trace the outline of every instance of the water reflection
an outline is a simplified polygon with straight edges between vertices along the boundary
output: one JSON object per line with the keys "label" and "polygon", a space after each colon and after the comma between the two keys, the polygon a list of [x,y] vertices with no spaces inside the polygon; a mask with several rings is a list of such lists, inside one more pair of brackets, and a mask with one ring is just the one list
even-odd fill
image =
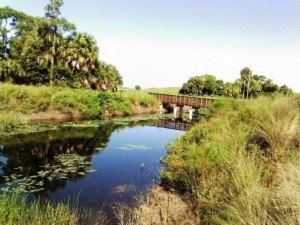
{"label": "water reflection", "polygon": [[[91,208],[96,214],[100,209],[104,209],[109,213],[109,205],[117,201],[131,202],[137,192],[147,193],[147,188],[157,181],[157,173],[161,167],[160,158],[166,155],[165,144],[183,132],[178,130],[171,130],[152,126],[155,121],[143,121],[142,124],[138,122],[124,123],[104,123],[96,127],[70,127],[64,126],[57,130],[37,133],[0,138],[0,188],[6,188],[8,178],[18,183],[27,182],[27,190],[34,190],[34,195],[43,197],[55,202],[67,200],[70,196],[77,199],[79,205]],[[75,159],[58,160],[59,156],[66,155],[76,155]],[[70,160],[77,165],[67,165]],[[88,173],[88,169],[94,169],[94,172]]]}
{"label": "water reflection", "polygon": [[[0,166],[1,170],[0,175],[0,182],[3,183],[3,177],[12,175],[13,174],[28,176],[32,175],[41,170],[42,167],[48,164],[52,165],[56,163],[55,156],[62,154],[77,154],[83,156],[90,156],[96,152],[105,149],[111,135],[113,131],[122,129],[126,127],[132,127],[137,125],[137,122],[119,124],[117,123],[108,123],[110,122],[99,125],[99,127],[62,127],[61,129],[37,133],[4,137],[0,138],[0,143],[1,147],[0,152]],[[73,176],[69,178],[73,180],[77,178]],[[144,121],[142,125],[146,125]],[[147,124],[152,123],[148,121]]]}
{"label": "water reflection", "polygon": [[173,118],[171,119],[160,119],[155,121],[153,125],[159,127],[163,127],[165,128],[179,130],[186,131],[190,129],[191,129],[192,125],[193,124],[189,121],[178,118]]}

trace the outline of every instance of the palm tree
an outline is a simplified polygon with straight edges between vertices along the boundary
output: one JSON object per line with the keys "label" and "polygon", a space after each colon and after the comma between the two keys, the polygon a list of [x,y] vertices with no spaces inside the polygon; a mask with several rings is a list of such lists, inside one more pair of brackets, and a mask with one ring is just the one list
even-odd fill
{"label": "palm tree", "polygon": [[[71,40],[70,40],[65,51],[62,54],[63,61],[66,66],[70,67],[74,75],[74,76],[79,75],[79,80],[84,84],[89,84],[93,81],[88,77],[95,72],[96,68],[99,65],[98,58],[99,51],[95,40],[92,36],[85,33],[79,33]],[[97,77],[92,77],[95,79]]]}
{"label": "palm tree", "polygon": [[251,79],[249,89],[250,87],[251,99],[254,95],[255,98],[257,94],[259,92],[261,92],[262,88],[262,86],[259,81],[255,79]]}
{"label": "palm tree", "polygon": [[101,62],[100,67],[100,87],[102,90],[106,90],[117,91],[119,86],[121,86],[123,83],[122,78],[119,72],[116,68],[116,67],[110,64],[107,64],[103,62]]}
{"label": "palm tree", "polygon": [[248,67],[246,67],[242,69],[240,73],[241,77],[241,78],[243,81],[243,94],[244,98],[248,98],[249,93],[250,79],[251,81],[252,72],[250,68]]}

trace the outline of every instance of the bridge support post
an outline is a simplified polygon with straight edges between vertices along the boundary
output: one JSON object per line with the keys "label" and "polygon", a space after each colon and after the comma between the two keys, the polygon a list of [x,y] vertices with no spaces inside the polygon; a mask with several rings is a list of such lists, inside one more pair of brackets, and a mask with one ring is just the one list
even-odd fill
{"label": "bridge support post", "polygon": [[178,116],[179,118],[183,118],[183,107],[185,106],[178,106]]}
{"label": "bridge support post", "polygon": [[163,104],[161,103],[159,109],[161,115],[164,111]]}
{"label": "bridge support post", "polygon": [[192,120],[193,116],[193,114],[195,110],[193,107],[190,107],[189,112],[189,120]]}
{"label": "bridge support post", "polygon": [[174,105],[173,110],[173,117],[176,118],[177,116],[178,106],[176,105]]}
{"label": "bridge support post", "polygon": [[194,113],[195,116],[197,120],[200,119],[199,114],[199,108],[195,108]]}

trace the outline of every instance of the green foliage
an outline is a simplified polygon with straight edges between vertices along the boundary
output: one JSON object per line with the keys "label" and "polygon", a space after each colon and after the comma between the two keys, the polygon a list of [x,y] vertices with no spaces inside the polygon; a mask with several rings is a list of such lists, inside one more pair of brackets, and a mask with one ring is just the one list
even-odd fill
{"label": "green foliage", "polygon": [[[82,176],[89,172],[93,172],[96,171],[91,168],[91,162],[89,162],[88,157],[75,154],[61,154],[56,156],[55,157],[55,163],[48,164],[41,166],[41,170],[34,174],[28,177],[18,173],[18,172],[5,176],[5,186],[1,188],[1,192],[18,193],[30,193],[39,192],[45,190],[44,186],[47,181],[67,179],[69,177],[75,177],[79,175]],[[22,166],[19,170],[23,170]]]}
{"label": "green foliage", "polygon": [[100,92],[98,96],[99,100],[100,110],[100,114],[105,117],[106,116],[112,116],[123,115],[123,114],[127,115],[131,114],[131,106],[129,100],[123,95],[119,93],[105,92]]}
{"label": "green foliage", "polygon": [[13,113],[2,111],[0,115],[0,134],[2,133],[6,133],[18,126],[21,122],[22,124],[22,115],[15,113]]}
{"label": "green foliage", "polygon": [[73,87],[85,87],[97,89],[116,91],[122,84],[122,77],[114,66],[103,63],[99,64],[99,51],[94,37],[86,33],[77,32],[74,24],[70,23],[62,17],[60,8],[63,4],[62,0],[49,1],[51,2],[45,8],[46,12],[44,17],[31,17],[22,13],[9,8],[0,8],[0,81],[18,84],[35,85],[57,85]]}
{"label": "green foliage", "polygon": [[58,116],[62,116],[68,118],[82,118],[86,119],[91,118],[95,119],[104,116],[115,116],[128,115],[132,114],[132,106],[140,106],[145,108],[150,107],[154,107],[158,105],[158,103],[156,99],[146,93],[138,91],[128,92],[100,92],[88,89],[73,89],[60,86],[61,87],[54,86],[50,87],[42,86],[41,87],[31,86],[14,85],[5,83],[0,85],[0,133],[11,131],[19,126],[27,120],[44,119],[54,119]]}
{"label": "green foliage", "polygon": [[136,85],[135,88],[135,90],[141,90],[141,87],[138,85]]}
{"label": "green foliage", "polygon": [[24,224],[47,225],[59,224],[64,225],[76,225],[81,224],[82,219],[88,216],[87,212],[81,211],[79,210],[70,203],[65,205],[62,203],[55,205],[51,204],[48,202],[45,203],[39,200],[36,200],[29,204],[26,199],[26,197],[19,194],[0,194],[0,224],[12,225],[17,224]]}
{"label": "green foliage", "polygon": [[206,75],[201,75],[203,76],[199,76],[191,77],[187,82],[186,84],[185,82],[179,92],[181,94],[187,94],[191,95],[198,96],[203,94],[203,90],[205,85],[206,77]]}
{"label": "green foliage", "polygon": [[78,112],[82,115],[87,118],[97,118],[99,115],[100,110],[100,106],[98,102],[98,93],[93,91],[88,90],[72,89],[63,89],[59,91],[58,91],[52,95],[50,104],[54,109],[59,110],[70,115],[75,114]]}
{"label": "green foliage", "polygon": [[282,93],[284,95],[290,95],[294,92],[285,85],[284,85],[279,88],[278,84],[273,83],[271,79],[267,79],[265,76],[259,75],[252,75],[251,68],[246,67],[241,70],[240,74],[240,79],[235,80],[233,83],[228,82],[226,83],[222,80],[217,80],[215,76],[206,74],[199,76],[191,77],[187,82],[183,84],[181,89],[179,90],[179,94],[190,95],[211,95],[224,96],[234,98],[238,98],[242,96],[244,98],[255,98],[261,95],[270,95],[278,93]]}
{"label": "green foliage", "polygon": [[158,103],[158,101],[152,96],[146,93],[138,91],[128,91],[130,92],[125,92],[124,94],[131,104],[137,106],[139,105],[145,107],[149,107],[156,106]]}
{"label": "green foliage", "polygon": [[105,62],[101,62],[98,68],[98,72],[100,75],[99,83],[96,85],[98,85],[98,89],[105,91],[111,91],[116,92],[123,83],[122,78],[119,72],[116,67],[110,64],[106,64]]}
{"label": "green foliage", "polygon": [[167,170],[163,174],[163,181],[174,188],[188,193],[193,207],[203,224],[292,224],[299,219],[300,205],[300,186],[296,178],[300,172],[299,162],[300,158],[299,152],[300,140],[300,102],[297,96],[290,97],[260,98],[256,100],[243,100],[217,101],[213,117],[189,131],[168,148],[169,153],[166,160]]}

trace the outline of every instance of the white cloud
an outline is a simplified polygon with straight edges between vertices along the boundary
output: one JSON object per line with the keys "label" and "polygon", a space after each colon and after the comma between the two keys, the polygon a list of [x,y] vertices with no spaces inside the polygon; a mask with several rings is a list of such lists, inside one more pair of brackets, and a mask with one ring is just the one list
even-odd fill
{"label": "white cloud", "polygon": [[250,66],[254,74],[264,75],[273,80],[280,85],[285,84],[294,89],[294,91],[300,92],[300,48],[292,49],[279,48],[275,49],[270,49],[248,48],[239,46],[219,45],[207,44],[194,42],[174,41],[169,41],[161,39],[114,36],[103,36],[99,35],[97,39],[100,49],[100,58],[108,63],[115,64],[123,77],[125,86],[129,87],[133,87],[138,84],[143,88],[152,87],[160,87],[181,86],[189,77],[206,73],[215,75],[218,78],[227,81],[232,81],[238,78],[240,70],[246,66]]}

